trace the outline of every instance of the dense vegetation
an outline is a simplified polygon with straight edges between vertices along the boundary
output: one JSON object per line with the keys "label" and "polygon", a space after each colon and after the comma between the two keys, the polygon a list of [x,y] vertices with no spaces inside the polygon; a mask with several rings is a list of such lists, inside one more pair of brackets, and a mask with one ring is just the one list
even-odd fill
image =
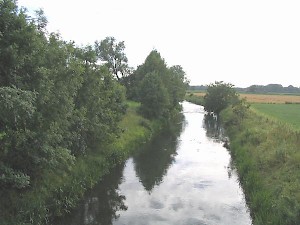
{"label": "dense vegetation", "polygon": [[[112,37],[108,37],[101,41],[95,41],[94,45],[79,47],[72,41],[66,42],[56,33],[50,33],[46,30],[47,20],[42,10],[37,11],[34,18],[28,16],[25,9],[19,9],[15,0],[2,0],[0,4],[0,193],[0,218],[7,221],[38,224],[47,222],[49,217],[66,212],[73,206],[86,189],[92,185],[117,162],[129,155],[123,150],[135,146],[134,143],[149,138],[159,125],[154,125],[161,122],[145,120],[135,114],[137,110],[150,119],[170,119],[179,108],[179,102],[183,100],[187,84],[184,71],[180,66],[168,67],[157,51],[151,51],[144,64],[134,70],[128,66],[124,42],[118,42]],[[131,103],[125,117],[127,105],[126,92],[128,97],[141,103]],[[98,167],[98,173],[92,172]]]}
{"label": "dense vegetation", "polygon": [[221,81],[217,81],[208,85],[205,94],[198,96],[193,93],[186,94],[185,99],[191,102],[196,104],[203,105],[206,111],[211,114],[220,115],[221,111],[229,107],[232,107],[239,118],[243,117],[249,107],[246,103],[245,99],[240,98],[239,94],[235,90],[233,85],[229,83],[225,83]]}
{"label": "dense vegetation", "polygon": [[299,143],[300,145],[299,131],[293,128],[287,124],[256,113],[250,110],[245,117],[237,122],[235,113],[231,108],[227,108],[221,115],[228,135],[230,139],[230,150],[237,168],[241,182],[244,188],[248,204],[250,208],[254,225],[266,224],[279,225],[294,225],[299,224],[300,218],[300,175],[300,160]]}
{"label": "dense vegetation", "polygon": [[78,48],[74,44],[63,41],[58,34],[49,34],[44,30],[45,24],[39,22],[45,20],[42,14],[33,19],[28,17],[23,10],[19,10],[13,1],[6,0],[0,3],[0,29],[1,34],[0,45],[1,52],[0,63],[1,82],[0,87],[0,130],[1,144],[0,164],[2,176],[0,182],[1,187],[19,189],[28,187],[35,179],[39,179],[45,170],[67,170],[74,162],[76,156],[83,155],[96,143],[100,145],[112,140],[119,134],[118,123],[125,112],[125,89],[116,82],[106,66],[100,66],[96,64],[97,56],[92,46]]}
{"label": "dense vegetation", "polygon": [[127,88],[127,95],[130,99],[141,102],[141,111],[147,118],[168,118],[179,109],[180,105],[177,103],[184,100],[185,93],[188,86],[188,81],[182,67],[178,65],[169,68],[157,50],[153,50],[147,57],[144,63],[135,70],[131,76],[124,78],[124,82]]}
{"label": "dense vegetation", "polygon": [[214,113],[218,115],[222,110],[226,108],[230,105],[234,105],[238,103],[239,101],[238,95],[234,89],[232,84],[225,83],[221,81],[222,82],[216,82],[212,84],[209,85],[206,91],[206,93],[204,97],[204,108],[207,112],[212,113]]}

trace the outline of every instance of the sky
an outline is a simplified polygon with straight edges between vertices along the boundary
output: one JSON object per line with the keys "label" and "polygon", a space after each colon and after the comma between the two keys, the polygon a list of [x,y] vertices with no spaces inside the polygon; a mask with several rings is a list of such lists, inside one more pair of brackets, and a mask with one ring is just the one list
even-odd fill
{"label": "sky", "polygon": [[168,66],[181,65],[192,85],[207,85],[219,81],[230,83],[237,87],[246,87],[254,85],[280,84],[284,86],[292,85],[300,88],[300,0],[178,0],[87,0],[83,1],[65,0],[18,0],[18,5],[26,7],[30,12],[42,8],[48,20],[47,31],[52,32],[59,32],[65,41],[74,41],[79,46],[84,46],[104,39],[109,36],[115,37],[117,41],[125,41],[125,52],[129,61],[129,65],[135,68],[143,63],[151,51],[155,49],[161,54]]}

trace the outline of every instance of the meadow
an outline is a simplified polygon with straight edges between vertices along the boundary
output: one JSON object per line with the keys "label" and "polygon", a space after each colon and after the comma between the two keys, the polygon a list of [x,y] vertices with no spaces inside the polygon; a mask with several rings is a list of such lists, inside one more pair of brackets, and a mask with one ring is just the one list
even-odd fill
{"label": "meadow", "polygon": [[[264,116],[266,116],[270,119],[289,124],[294,129],[300,130],[300,96],[292,95],[259,94],[239,94],[241,98],[245,98],[247,102],[251,104],[251,109],[257,114]],[[197,92],[193,94],[192,98],[203,97],[205,94],[205,92]]]}
{"label": "meadow", "polygon": [[270,118],[284,122],[290,125],[295,129],[300,130],[300,104],[275,104],[257,103],[253,103],[255,104],[251,104],[251,108],[258,114],[262,114],[269,117]]}

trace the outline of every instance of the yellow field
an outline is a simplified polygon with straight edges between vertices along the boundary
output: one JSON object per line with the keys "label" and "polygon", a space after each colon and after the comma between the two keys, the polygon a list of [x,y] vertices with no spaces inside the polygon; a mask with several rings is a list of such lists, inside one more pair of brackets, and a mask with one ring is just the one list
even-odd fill
{"label": "yellow field", "polygon": [[203,92],[196,92],[192,94],[195,94],[193,95],[199,96],[203,96],[207,93]]}
{"label": "yellow field", "polygon": [[246,98],[247,101],[251,103],[300,103],[300,96],[286,95],[273,95],[255,94],[240,94],[241,99],[242,98]]}
{"label": "yellow field", "polygon": [[[300,103],[300,96],[286,95],[275,95],[257,94],[240,94],[241,99],[242,98],[246,98],[247,101],[251,103]],[[193,94],[199,96],[203,96],[206,94],[202,92],[200,94],[200,92],[199,93],[195,93]]]}

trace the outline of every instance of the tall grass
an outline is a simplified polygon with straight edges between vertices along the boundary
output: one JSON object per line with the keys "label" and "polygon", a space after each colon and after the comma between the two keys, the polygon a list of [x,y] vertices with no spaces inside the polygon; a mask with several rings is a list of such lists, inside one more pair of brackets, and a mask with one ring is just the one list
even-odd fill
{"label": "tall grass", "polygon": [[221,116],[230,140],[230,149],[234,161],[238,171],[241,183],[244,189],[253,220],[254,225],[268,224],[277,225],[294,225],[299,224],[300,218],[300,152],[299,148],[300,140],[300,135],[298,131],[279,121],[270,119],[266,116],[261,116],[253,111],[249,111],[247,117],[239,124],[233,123],[236,119],[232,109],[228,109],[222,113]]}

